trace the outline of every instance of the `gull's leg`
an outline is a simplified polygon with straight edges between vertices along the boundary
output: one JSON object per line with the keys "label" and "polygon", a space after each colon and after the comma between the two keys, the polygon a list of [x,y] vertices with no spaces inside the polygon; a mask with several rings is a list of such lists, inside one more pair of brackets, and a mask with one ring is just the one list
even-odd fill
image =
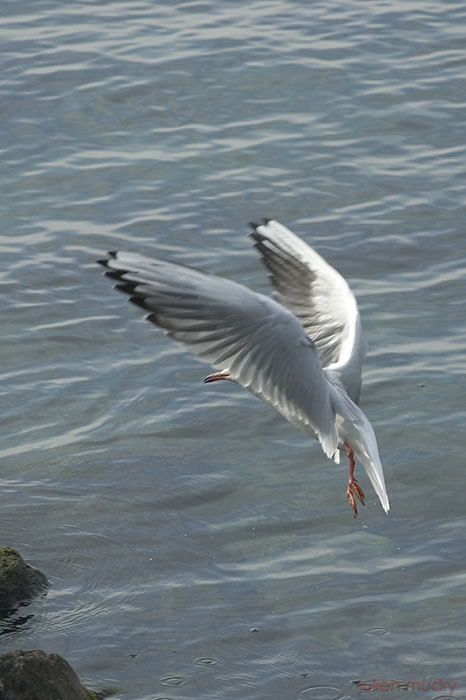
{"label": "gull's leg", "polygon": [[363,505],[365,504],[365,496],[363,491],[354,477],[354,471],[355,463],[353,451],[345,441],[344,446],[349,460],[348,469],[348,484],[346,493],[349,504],[355,517],[357,516],[357,508],[354,496],[358,498]]}
{"label": "gull's leg", "polygon": [[205,382],[203,383],[209,383],[221,380],[228,380],[230,376],[229,374],[223,371],[219,371],[211,374],[206,377],[203,381]]}

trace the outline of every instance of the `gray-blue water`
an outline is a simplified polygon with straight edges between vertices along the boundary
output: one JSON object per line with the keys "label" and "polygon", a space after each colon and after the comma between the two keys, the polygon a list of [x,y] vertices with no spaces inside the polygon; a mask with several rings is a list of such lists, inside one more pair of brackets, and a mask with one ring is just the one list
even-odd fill
{"label": "gray-blue water", "polygon": [[[121,700],[228,700],[338,700],[369,694],[352,680],[456,681],[455,697],[466,697],[466,514],[464,444],[465,407],[466,5],[458,0],[367,0],[135,1],[70,2],[3,0],[0,30],[0,111],[1,115],[0,234],[1,543],[13,546],[50,577],[50,592],[3,622],[0,650],[38,648],[63,654],[90,688],[112,690]],[[361,402],[376,431],[393,509],[385,517],[360,466],[358,475],[369,499],[358,520],[353,519],[345,498],[346,466],[330,464],[317,444],[237,386],[201,384],[209,369],[153,327],[103,279],[94,261],[109,249],[121,248],[168,257],[224,275],[264,292],[270,290],[266,274],[246,235],[248,221],[275,216],[305,238],[348,278],[358,298],[369,347]],[[412,694],[426,699],[452,696],[435,686]],[[400,691],[371,690],[370,698],[399,697]]]}

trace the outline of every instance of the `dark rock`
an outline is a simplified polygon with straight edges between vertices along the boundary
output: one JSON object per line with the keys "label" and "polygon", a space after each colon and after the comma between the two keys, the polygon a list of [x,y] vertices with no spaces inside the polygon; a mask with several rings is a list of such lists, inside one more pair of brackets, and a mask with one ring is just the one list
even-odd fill
{"label": "dark rock", "polygon": [[82,686],[74,671],[65,659],[56,654],[48,654],[39,650],[29,651],[15,650],[0,655],[0,700],[96,700],[97,695]]}
{"label": "dark rock", "polygon": [[7,611],[14,607],[20,602],[25,601],[42,591],[47,587],[48,583],[46,576],[40,571],[27,564],[17,552],[10,547],[0,546],[0,616]]}

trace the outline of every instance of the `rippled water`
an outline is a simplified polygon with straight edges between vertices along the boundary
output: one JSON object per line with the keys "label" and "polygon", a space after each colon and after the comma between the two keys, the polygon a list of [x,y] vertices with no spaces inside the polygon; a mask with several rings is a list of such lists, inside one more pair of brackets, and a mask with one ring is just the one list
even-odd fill
{"label": "rippled water", "polygon": [[[169,2],[5,2],[2,9],[0,73],[2,141],[0,257],[2,340],[0,344],[2,543],[14,546],[51,579],[50,593],[3,621],[1,648],[41,648],[64,655],[87,684],[126,700],[242,699],[251,700],[334,700],[364,695],[357,680],[447,680],[458,683],[453,697],[465,696],[464,633],[466,601],[464,463],[465,384],[464,380],[466,7],[460,2],[333,1]],[[357,521],[352,518],[345,499],[346,467],[329,464],[316,444],[238,387],[201,384],[208,368],[150,326],[102,279],[94,261],[107,249],[123,248],[171,257],[267,291],[267,278],[247,239],[246,222],[270,215],[293,227],[348,278],[358,296],[370,350],[365,367],[362,403],[376,430],[392,503],[390,518],[384,516],[364,476],[360,477],[370,501]],[[445,690],[419,691],[423,698],[452,697]],[[390,696],[377,688],[371,698]]]}

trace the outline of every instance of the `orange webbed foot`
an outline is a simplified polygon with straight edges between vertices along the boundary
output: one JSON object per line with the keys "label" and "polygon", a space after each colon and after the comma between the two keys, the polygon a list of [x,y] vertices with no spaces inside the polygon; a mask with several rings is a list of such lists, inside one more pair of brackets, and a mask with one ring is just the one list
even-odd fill
{"label": "orange webbed foot", "polygon": [[357,480],[353,478],[353,479],[348,481],[348,484],[346,493],[349,504],[352,510],[355,518],[358,515],[357,507],[355,497],[356,496],[363,506],[365,504],[365,495],[362,487],[358,484]]}

